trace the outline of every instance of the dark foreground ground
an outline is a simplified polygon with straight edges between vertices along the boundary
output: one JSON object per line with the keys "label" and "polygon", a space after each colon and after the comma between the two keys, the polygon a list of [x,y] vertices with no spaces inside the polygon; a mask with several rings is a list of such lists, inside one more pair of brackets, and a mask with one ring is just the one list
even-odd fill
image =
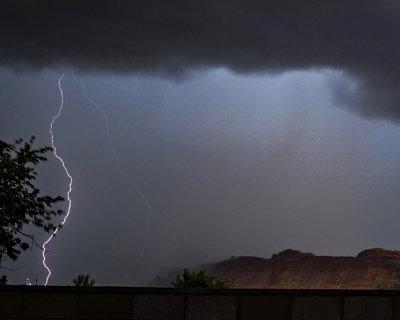
{"label": "dark foreground ground", "polygon": [[196,319],[213,320],[265,319],[282,320],[302,319],[313,320],[367,320],[400,320],[400,291],[394,290],[308,290],[260,289],[186,290],[162,288],[108,287],[94,287],[82,288],[76,287],[6,286],[0,288],[0,319],[136,319],[171,319],[192,320]]}

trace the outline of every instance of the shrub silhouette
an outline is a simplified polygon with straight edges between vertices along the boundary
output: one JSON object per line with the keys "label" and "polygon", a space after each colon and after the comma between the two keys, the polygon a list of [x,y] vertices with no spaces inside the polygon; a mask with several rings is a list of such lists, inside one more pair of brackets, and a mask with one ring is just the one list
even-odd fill
{"label": "shrub silhouette", "polygon": [[79,274],[77,277],[72,280],[73,284],[73,286],[86,287],[90,287],[94,286],[95,282],[95,280],[91,278],[88,274]]}
{"label": "shrub silhouette", "polygon": [[174,288],[214,288],[218,289],[231,288],[232,286],[230,282],[226,280],[211,275],[207,275],[205,270],[201,270],[197,272],[195,271],[190,272],[185,268],[183,274],[178,274],[175,281],[171,282],[170,286]]}

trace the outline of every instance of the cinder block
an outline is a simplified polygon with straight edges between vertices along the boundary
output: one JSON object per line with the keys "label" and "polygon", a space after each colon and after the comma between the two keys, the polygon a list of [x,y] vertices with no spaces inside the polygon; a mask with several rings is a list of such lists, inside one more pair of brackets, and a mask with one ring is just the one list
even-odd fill
{"label": "cinder block", "polygon": [[128,319],[131,317],[132,299],[132,294],[105,293],[81,293],[79,297],[78,310],[78,319]]}
{"label": "cinder block", "polygon": [[272,319],[275,320],[290,320],[290,297],[280,296],[256,295],[252,296],[250,295],[248,296],[239,296],[239,319],[264,320]]}
{"label": "cinder block", "polygon": [[341,304],[340,297],[331,297],[311,296],[306,297],[293,297],[292,308],[292,313],[291,320],[341,320]]}
{"label": "cinder block", "polygon": [[394,320],[393,309],[394,309],[393,304],[394,302],[393,297],[386,297],[370,296],[366,297],[358,296],[359,297],[354,296],[354,297],[344,297],[343,316],[343,320],[366,320],[364,319],[373,320]]}
{"label": "cinder block", "polygon": [[16,318],[20,316],[21,316],[23,300],[23,293],[17,292],[0,292],[0,319],[7,318],[7,317],[11,318],[15,317]]}
{"label": "cinder block", "polygon": [[23,311],[23,316],[26,318],[40,318],[45,319],[68,318],[72,318],[76,315],[77,298],[77,294],[69,293],[55,293],[57,292],[49,293],[45,292],[41,293],[26,293],[24,300]]}
{"label": "cinder block", "polygon": [[166,320],[170,319],[179,320],[184,319],[184,315],[185,303],[183,295],[168,295],[146,294],[138,294],[134,296],[133,319],[149,319]]}
{"label": "cinder block", "polygon": [[237,297],[235,296],[202,295],[187,296],[186,316],[186,320],[237,320]]}

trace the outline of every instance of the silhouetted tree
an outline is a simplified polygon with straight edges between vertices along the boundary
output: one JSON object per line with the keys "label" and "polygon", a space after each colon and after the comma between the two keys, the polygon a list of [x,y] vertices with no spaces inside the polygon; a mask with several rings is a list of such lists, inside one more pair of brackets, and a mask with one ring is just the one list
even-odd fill
{"label": "silhouetted tree", "polygon": [[171,282],[170,286],[174,288],[216,288],[220,289],[227,288],[231,288],[232,286],[230,282],[226,280],[213,276],[207,275],[205,270],[201,270],[197,272],[195,271],[190,272],[185,268],[182,275],[179,273],[176,277],[175,282]]}
{"label": "silhouetted tree", "polygon": [[91,278],[88,274],[79,274],[77,277],[72,280],[74,286],[87,287],[89,287],[94,286],[95,282],[95,280]]}
{"label": "silhouetted tree", "polygon": [[10,144],[0,139],[0,263],[6,259],[16,260],[21,252],[26,250],[36,243],[33,235],[27,234],[23,232],[23,227],[30,224],[49,232],[55,231],[56,227],[51,221],[52,217],[63,214],[63,210],[53,210],[51,206],[64,200],[61,196],[53,197],[46,195],[40,195],[40,190],[34,186],[34,182],[37,176],[35,166],[39,163],[47,160],[44,154],[52,149],[49,147],[44,147],[37,149],[32,148],[35,138],[31,137],[29,141],[25,142],[21,139],[16,140],[14,144]]}

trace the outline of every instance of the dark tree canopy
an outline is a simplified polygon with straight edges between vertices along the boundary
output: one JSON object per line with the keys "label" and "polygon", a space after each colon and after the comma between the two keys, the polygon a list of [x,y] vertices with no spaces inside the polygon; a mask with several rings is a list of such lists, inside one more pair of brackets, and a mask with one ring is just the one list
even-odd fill
{"label": "dark tree canopy", "polygon": [[23,232],[23,227],[30,224],[49,232],[55,231],[56,227],[51,221],[52,217],[65,213],[59,209],[55,210],[51,208],[53,205],[64,200],[61,196],[53,197],[46,195],[41,195],[39,189],[35,187],[34,182],[37,176],[35,166],[39,163],[47,160],[44,154],[52,149],[49,147],[44,147],[37,149],[32,148],[35,138],[33,136],[27,143],[21,139],[16,140],[14,144],[10,144],[0,139],[0,262],[6,259],[16,260],[21,252],[31,247],[34,242],[33,235],[29,235]]}
{"label": "dark tree canopy", "polygon": [[206,270],[201,270],[197,272],[195,271],[190,272],[185,268],[183,274],[177,274],[175,282],[171,282],[171,286],[174,288],[211,288],[218,289],[231,288],[232,286],[230,282],[226,280],[211,275],[207,275]]}
{"label": "dark tree canopy", "polygon": [[8,279],[6,275],[2,275],[1,277],[0,275],[0,286],[5,285],[7,285]]}
{"label": "dark tree canopy", "polygon": [[88,287],[94,286],[95,282],[95,280],[91,278],[89,274],[79,274],[77,277],[72,280],[73,284],[73,286]]}

